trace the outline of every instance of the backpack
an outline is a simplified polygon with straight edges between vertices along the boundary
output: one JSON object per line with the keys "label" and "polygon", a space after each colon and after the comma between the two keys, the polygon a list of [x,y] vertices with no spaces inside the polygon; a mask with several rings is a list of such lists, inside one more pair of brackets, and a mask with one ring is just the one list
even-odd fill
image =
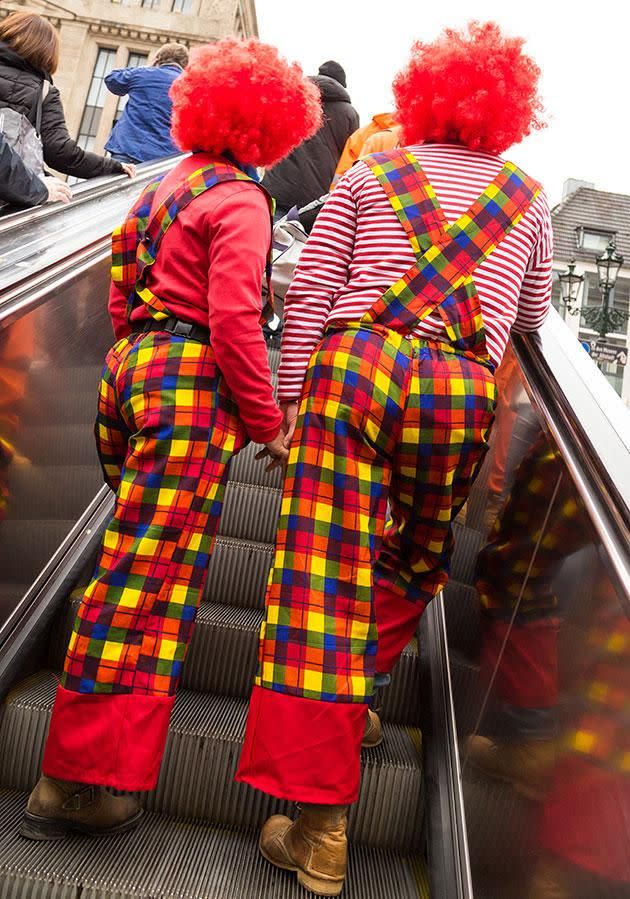
{"label": "backpack", "polygon": [[9,107],[0,108],[0,131],[4,136],[9,145],[21,158],[27,168],[36,175],[42,175],[44,171],[44,158],[42,141],[40,136],[43,102],[48,92],[49,86],[48,81],[43,81],[41,89],[37,93],[29,117]]}

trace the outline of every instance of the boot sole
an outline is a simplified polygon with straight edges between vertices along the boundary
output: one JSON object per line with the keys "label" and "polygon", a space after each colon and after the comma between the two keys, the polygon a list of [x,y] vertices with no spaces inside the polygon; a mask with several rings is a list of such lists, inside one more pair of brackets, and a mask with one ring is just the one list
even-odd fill
{"label": "boot sole", "polygon": [[136,815],[122,823],[113,827],[100,829],[91,828],[86,825],[62,819],[46,818],[38,816],[26,811],[23,816],[19,832],[22,837],[36,841],[52,841],[63,840],[71,834],[76,833],[96,838],[109,837],[135,829],[144,811],[140,809]]}
{"label": "boot sole", "polygon": [[312,876],[307,874],[297,867],[281,863],[271,858],[263,848],[259,840],[259,850],[262,856],[271,864],[280,869],[296,873],[299,884],[309,891],[317,895],[324,896],[338,896],[341,892],[345,882],[337,883],[332,883]]}
{"label": "boot sole", "polygon": [[363,749],[370,749],[375,748],[381,745],[384,739],[382,734],[379,739],[375,741],[369,742],[362,742],[361,747]]}

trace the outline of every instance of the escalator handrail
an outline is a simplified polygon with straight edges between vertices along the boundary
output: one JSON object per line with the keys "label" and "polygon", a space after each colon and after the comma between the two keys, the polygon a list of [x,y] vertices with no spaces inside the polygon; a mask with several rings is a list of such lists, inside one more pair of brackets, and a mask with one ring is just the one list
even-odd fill
{"label": "escalator handrail", "polygon": [[611,564],[621,596],[630,612],[630,412],[554,309],[551,314],[540,332],[524,335],[513,335],[512,342],[528,391],[560,453]]}
{"label": "escalator handrail", "polygon": [[[72,205],[76,206],[107,195],[118,190],[121,185],[125,185],[130,181],[126,175],[118,174],[80,182],[72,187],[73,198]],[[65,209],[64,205],[60,203],[50,203],[27,209],[18,210],[0,217],[0,237],[5,233],[19,227],[25,226],[56,214]],[[136,180],[154,177],[176,164],[184,156],[178,155],[139,165],[137,169]]]}

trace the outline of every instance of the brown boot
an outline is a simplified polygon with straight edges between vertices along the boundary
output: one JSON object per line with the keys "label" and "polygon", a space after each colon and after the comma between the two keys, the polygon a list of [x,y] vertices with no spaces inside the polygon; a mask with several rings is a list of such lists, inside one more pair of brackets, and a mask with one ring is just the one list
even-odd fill
{"label": "brown boot", "polygon": [[371,709],[368,709],[364,734],[362,740],[362,748],[373,748],[381,744],[383,740],[382,726],[379,715]]}
{"label": "brown boot", "polygon": [[347,840],[346,835],[348,806],[303,804],[300,808],[300,814],[296,821],[280,815],[273,816],[263,825],[259,845],[262,855],[270,862],[280,868],[296,872],[299,883],[305,888],[318,895],[327,896],[338,896],[343,887],[347,863]]}
{"label": "brown boot", "polygon": [[485,737],[475,735],[468,738],[466,745],[467,752],[471,765],[489,777],[510,783],[516,792],[528,799],[536,801],[544,801],[556,760],[556,747],[552,740],[526,741],[499,743]]}
{"label": "brown boot", "polygon": [[142,814],[142,810],[136,799],[126,796],[114,796],[103,787],[64,781],[42,776],[32,792],[20,828],[20,835],[35,840],[60,840],[73,831],[95,836],[109,836],[129,830],[136,826]]}

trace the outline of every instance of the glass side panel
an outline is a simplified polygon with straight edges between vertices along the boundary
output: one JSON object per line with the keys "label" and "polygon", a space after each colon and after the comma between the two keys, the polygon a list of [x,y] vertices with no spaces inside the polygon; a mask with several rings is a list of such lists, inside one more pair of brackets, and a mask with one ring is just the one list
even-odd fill
{"label": "glass side panel", "polygon": [[518,364],[510,358],[498,374],[500,400],[489,453],[459,523],[458,539],[465,540],[470,564],[458,567],[460,582],[452,581],[444,593],[475,899],[619,899],[630,896],[630,625],[630,586],[612,581],[611,566],[557,449],[544,432],[524,389]]}
{"label": "glass side panel", "polygon": [[105,260],[38,307],[12,323],[0,322],[0,624],[4,621],[103,484],[94,444],[93,433],[99,378],[104,356],[113,338],[107,311],[110,260]]}

